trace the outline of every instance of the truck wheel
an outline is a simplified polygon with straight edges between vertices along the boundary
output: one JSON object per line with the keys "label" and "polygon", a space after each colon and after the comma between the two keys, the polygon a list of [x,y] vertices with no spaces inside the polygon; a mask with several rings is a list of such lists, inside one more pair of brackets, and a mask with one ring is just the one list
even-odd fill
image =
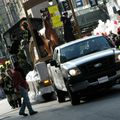
{"label": "truck wheel", "polygon": [[57,88],[55,89],[57,94],[57,99],[59,103],[65,102],[65,95],[63,91],[59,90]]}
{"label": "truck wheel", "polygon": [[79,105],[80,103],[80,99],[78,95],[74,93],[71,93],[70,91],[69,96],[70,94],[71,104],[74,105]]}
{"label": "truck wheel", "polygon": [[55,93],[53,92],[51,93],[50,93],[42,95],[42,97],[43,97],[45,101],[50,101],[56,99]]}
{"label": "truck wheel", "polygon": [[72,105],[76,105],[80,104],[80,97],[77,93],[73,93],[70,89],[68,84],[66,83],[67,90],[70,98],[71,102]]}

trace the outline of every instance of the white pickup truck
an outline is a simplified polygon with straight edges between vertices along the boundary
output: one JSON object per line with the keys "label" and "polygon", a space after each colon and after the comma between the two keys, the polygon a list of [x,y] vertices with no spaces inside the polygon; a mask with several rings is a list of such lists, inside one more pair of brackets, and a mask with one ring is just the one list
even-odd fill
{"label": "white pickup truck", "polygon": [[71,105],[75,105],[80,103],[80,98],[87,95],[90,92],[94,92],[94,90],[99,89],[105,87],[111,87],[116,84],[120,77],[120,75],[118,71],[120,70],[120,50],[117,49],[112,43],[109,39],[103,36],[92,36],[76,40],[57,47],[55,48],[53,56],[53,59],[50,64],[48,64],[49,73],[52,80],[53,80],[59,103],[60,102],[64,102],[66,93],[68,93],[71,100]]}

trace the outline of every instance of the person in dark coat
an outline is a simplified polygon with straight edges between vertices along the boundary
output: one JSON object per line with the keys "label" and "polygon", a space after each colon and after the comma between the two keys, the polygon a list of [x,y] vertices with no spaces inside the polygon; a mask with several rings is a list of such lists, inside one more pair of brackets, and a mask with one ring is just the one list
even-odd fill
{"label": "person in dark coat", "polygon": [[63,22],[64,32],[64,38],[66,42],[68,42],[74,40],[75,40],[74,33],[73,35],[73,30],[71,20],[72,16],[70,17],[68,17],[68,13],[66,12],[62,14],[64,15],[61,17],[61,21]]}

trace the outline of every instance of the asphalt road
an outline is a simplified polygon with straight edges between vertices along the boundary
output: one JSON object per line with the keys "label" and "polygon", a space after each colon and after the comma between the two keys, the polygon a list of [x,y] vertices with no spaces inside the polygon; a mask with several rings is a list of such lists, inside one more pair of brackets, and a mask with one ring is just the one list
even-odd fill
{"label": "asphalt road", "polygon": [[[76,106],[72,106],[70,103],[70,101],[68,101],[64,103],[59,104],[56,100],[45,103],[41,103],[33,105],[33,108],[39,112],[36,115],[24,117],[18,115],[18,110],[14,110],[0,115],[0,120],[119,120],[120,118],[120,85],[117,85],[111,89],[103,92],[97,93],[93,95],[89,98],[82,101],[81,100],[81,104]],[[0,109],[1,111],[1,107]]]}

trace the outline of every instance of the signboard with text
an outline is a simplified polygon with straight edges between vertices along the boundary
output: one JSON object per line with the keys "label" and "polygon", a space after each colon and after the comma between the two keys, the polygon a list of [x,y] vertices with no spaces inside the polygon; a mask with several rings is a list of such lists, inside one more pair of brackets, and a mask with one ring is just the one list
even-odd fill
{"label": "signboard with text", "polygon": [[63,24],[61,20],[61,16],[59,10],[58,11],[58,7],[59,6],[56,5],[52,6],[48,7],[48,8],[52,22],[52,24],[54,28],[63,26]]}

